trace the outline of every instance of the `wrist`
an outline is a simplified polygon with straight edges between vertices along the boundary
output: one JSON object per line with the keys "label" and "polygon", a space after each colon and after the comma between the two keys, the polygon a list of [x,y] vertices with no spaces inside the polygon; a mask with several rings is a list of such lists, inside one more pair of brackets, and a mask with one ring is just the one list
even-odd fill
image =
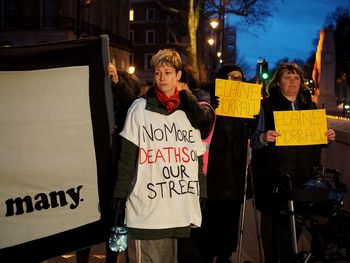
{"label": "wrist", "polygon": [[113,75],[111,79],[114,84],[117,84],[119,80],[119,79],[118,75]]}
{"label": "wrist", "polygon": [[265,139],[265,133],[261,133],[259,136],[259,142],[264,145],[266,146],[267,145],[267,141]]}

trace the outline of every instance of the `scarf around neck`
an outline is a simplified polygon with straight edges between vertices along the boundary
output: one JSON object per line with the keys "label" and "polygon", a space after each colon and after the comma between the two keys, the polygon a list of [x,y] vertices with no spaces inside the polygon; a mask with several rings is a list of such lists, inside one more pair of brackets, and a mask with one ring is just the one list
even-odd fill
{"label": "scarf around neck", "polygon": [[172,113],[174,111],[178,108],[180,104],[179,91],[177,87],[176,87],[173,95],[169,97],[167,96],[161,91],[157,88],[155,89],[155,93],[157,100],[161,102],[164,106],[168,112],[168,113]]}

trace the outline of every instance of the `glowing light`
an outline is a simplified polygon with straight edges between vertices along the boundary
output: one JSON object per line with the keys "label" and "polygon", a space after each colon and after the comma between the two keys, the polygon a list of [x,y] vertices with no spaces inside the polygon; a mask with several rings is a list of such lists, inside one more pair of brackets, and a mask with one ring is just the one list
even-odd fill
{"label": "glowing light", "polygon": [[136,69],[134,66],[129,66],[128,71],[129,74],[134,74],[134,73]]}
{"label": "glowing light", "polygon": [[131,9],[129,11],[129,21],[134,21],[134,11],[135,10]]}
{"label": "glowing light", "polygon": [[213,29],[216,29],[218,27],[219,23],[216,19],[212,19],[214,20],[211,20],[210,25]]}
{"label": "glowing light", "polygon": [[264,72],[262,75],[262,79],[266,80],[269,76],[268,73]]}

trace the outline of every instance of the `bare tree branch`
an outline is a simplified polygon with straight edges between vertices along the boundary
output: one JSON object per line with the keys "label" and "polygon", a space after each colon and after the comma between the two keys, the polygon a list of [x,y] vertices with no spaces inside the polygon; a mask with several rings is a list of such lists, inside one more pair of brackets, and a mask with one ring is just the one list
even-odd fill
{"label": "bare tree branch", "polygon": [[164,5],[165,4],[161,2],[163,1],[158,0],[154,0],[160,7],[171,12],[175,13],[179,13],[182,12],[178,9],[174,8],[170,6]]}
{"label": "bare tree branch", "polygon": [[186,43],[179,41],[179,40],[176,33],[171,26],[171,19],[168,17],[166,21],[166,25],[167,29],[171,36],[174,41],[174,43],[175,45],[181,47],[186,48],[190,45],[189,44],[187,41]]}
{"label": "bare tree branch", "polygon": [[[205,32],[206,25],[206,21],[213,17],[224,17],[232,15],[241,17],[246,25],[253,25],[262,26],[264,23],[266,18],[271,15],[270,10],[271,6],[270,3],[276,0],[187,0],[187,5],[184,10],[176,5],[172,6],[170,2],[167,4],[160,0],[155,0],[156,4],[165,10],[169,12],[169,17],[175,16],[177,21],[182,21],[187,24],[188,39],[188,43],[184,43],[177,38],[178,28],[173,28],[170,21],[167,26],[169,31],[175,42],[174,45],[181,47],[186,47],[188,60],[196,72],[200,72],[200,68],[204,66],[199,64],[198,60],[202,64],[204,60],[204,52],[203,54],[197,51],[203,50],[204,47],[198,48],[198,45],[203,45],[203,37],[198,35],[198,32]],[[199,24],[200,19],[202,22]],[[178,2],[173,4],[179,4]]]}

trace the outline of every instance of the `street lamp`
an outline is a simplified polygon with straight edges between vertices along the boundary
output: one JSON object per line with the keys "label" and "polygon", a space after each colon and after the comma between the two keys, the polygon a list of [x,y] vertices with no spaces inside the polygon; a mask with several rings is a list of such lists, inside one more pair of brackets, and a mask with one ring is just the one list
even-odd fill
{"label": "street lamp", "polygon": [[217,44],[217,34],[216,30],[220,24],[218,19],[216,18],[212,18],[209,23],[211,30],[210,34],[211,36],[208,40],[208,42],[210,46],[210,76],[212,79],[213,74],[216,69],[216,59],[214,55],[215,52],[216,54]]}
{"label": "street lamp", "polygon": [[214,38],[210,37],[207,41],[208,41],[208,44],[212,47],[213,46],[215,42]]}
{"label": "street lamp", "polygon": [[219,24],[218,20],[216,19],[212,19],[210,22],[210,24],[211,28],[215,30],[217,28]]}
{"label": "street lamp", "polygon": [[207,40],[209,45],[210,45],[210,49],[208,50],[210,50],[209,54],[210,58],[210,78],[214,77],[213,76],[214,68],[214,57],[213,52],[214,54],[213,48],[215,41],[213,37],[211,37]]}

